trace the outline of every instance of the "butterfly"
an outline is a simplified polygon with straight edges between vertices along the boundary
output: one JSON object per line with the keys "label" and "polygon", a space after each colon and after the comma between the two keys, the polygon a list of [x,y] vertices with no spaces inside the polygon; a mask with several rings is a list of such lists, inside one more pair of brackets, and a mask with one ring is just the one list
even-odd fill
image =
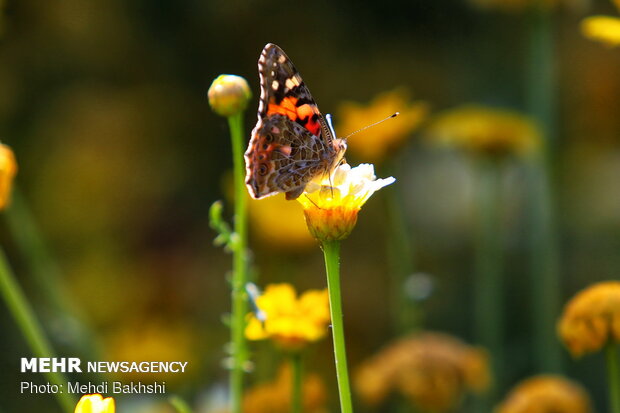
{"label": "butterfly", "polygon": [[330,174],[342,160],[347,147],[345,139],[337,139],[329,114],[327,120],[322,114],[296,68],[281,48],[274,44],[269,43],[264,48],[258,60],[258,67],[261,91],[258,112],[258,121],[252,132],[245,158],[246,164],[246,184],[251,196],[257,199],[284,192],[287,200],[296,199],[302,194],[307,184],[316,177]]}

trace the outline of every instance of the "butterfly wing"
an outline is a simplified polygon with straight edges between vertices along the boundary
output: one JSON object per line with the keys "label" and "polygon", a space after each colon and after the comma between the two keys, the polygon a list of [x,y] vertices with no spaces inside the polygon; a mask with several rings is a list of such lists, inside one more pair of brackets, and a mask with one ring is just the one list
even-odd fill
{"label": "butterfly wing", "polygon": [[260,124],[255,130],[246,154],[247,174],[247,185],[253,198],[261,198],[281,192],[285,192],[288,199],[294,199],[301,195],[308,181],[325,169],[325,163],[321,154],[325,150],[324,145],[319,138],[297,123],[292,121],[284,115],[276,114],[260,120]]}
{"label": "butterfly wing", "polygon": [[291,120],[301,125],[314,135],[322,139],[329,141],[332,137],[314,99],[294,65],[281,48],[273,44],[267,44],[263,50],[259,59],[259,75],[261,82],[261,99],[258,113],[259,119],[272,114],[281,114],[286,116]]}
{"label": "butterfly wing", "polygon": [[295,199],[302,193],[307,183],[318,174],[327,169],[336,155],[332,142],[333,138],[315,102],[300,75],[290,60],[280,48],[273,44],[267,44],[263,50],[259,59],[259,73],[261,88],[257,126],[253,129],[251,139],[245,155],[246,165],[246,183],[250,193],[255,198],[260,198],[280,192],[287,192],[287,199]]}

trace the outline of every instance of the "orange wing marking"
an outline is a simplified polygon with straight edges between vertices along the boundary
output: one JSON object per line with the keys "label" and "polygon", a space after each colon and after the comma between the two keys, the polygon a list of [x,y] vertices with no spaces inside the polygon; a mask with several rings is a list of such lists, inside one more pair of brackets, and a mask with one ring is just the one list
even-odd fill
{"label": "orange wing marking", "polygon": [[315,136],[318,136],[321,130],[320,123],[312,118],[315,113],[315,110],[313,106],[309,104],[304,104],[298,107],[297,105],[298,99],[294,97],[285,97],[279,104],[269,103],[267,113],[267,115],[272,114],[281,114],[286,116],[293,121],[300,123]]}

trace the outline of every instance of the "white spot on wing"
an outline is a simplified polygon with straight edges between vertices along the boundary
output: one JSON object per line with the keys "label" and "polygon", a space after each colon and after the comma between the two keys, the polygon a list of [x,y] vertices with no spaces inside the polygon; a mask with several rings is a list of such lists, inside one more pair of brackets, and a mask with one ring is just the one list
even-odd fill
{"label": "white spot on wing", "polygon": [[273,91],[277,90],[279,86],[279,82],[277,80],[273,80],[272,85],[271,84]]}

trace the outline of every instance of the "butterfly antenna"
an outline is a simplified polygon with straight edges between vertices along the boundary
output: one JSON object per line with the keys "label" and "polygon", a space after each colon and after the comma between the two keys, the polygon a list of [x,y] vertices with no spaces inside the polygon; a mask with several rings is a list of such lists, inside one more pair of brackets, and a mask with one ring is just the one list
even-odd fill
{"label": "butterfly antenna", "polygon": [[401,113],[397,112],[383,119],[366,126],[362,128],[347,135],[344,139],[346,139],[353,135],[363,131],[369,128],[377,125],[387,120],[395,117],[399,115]]}

